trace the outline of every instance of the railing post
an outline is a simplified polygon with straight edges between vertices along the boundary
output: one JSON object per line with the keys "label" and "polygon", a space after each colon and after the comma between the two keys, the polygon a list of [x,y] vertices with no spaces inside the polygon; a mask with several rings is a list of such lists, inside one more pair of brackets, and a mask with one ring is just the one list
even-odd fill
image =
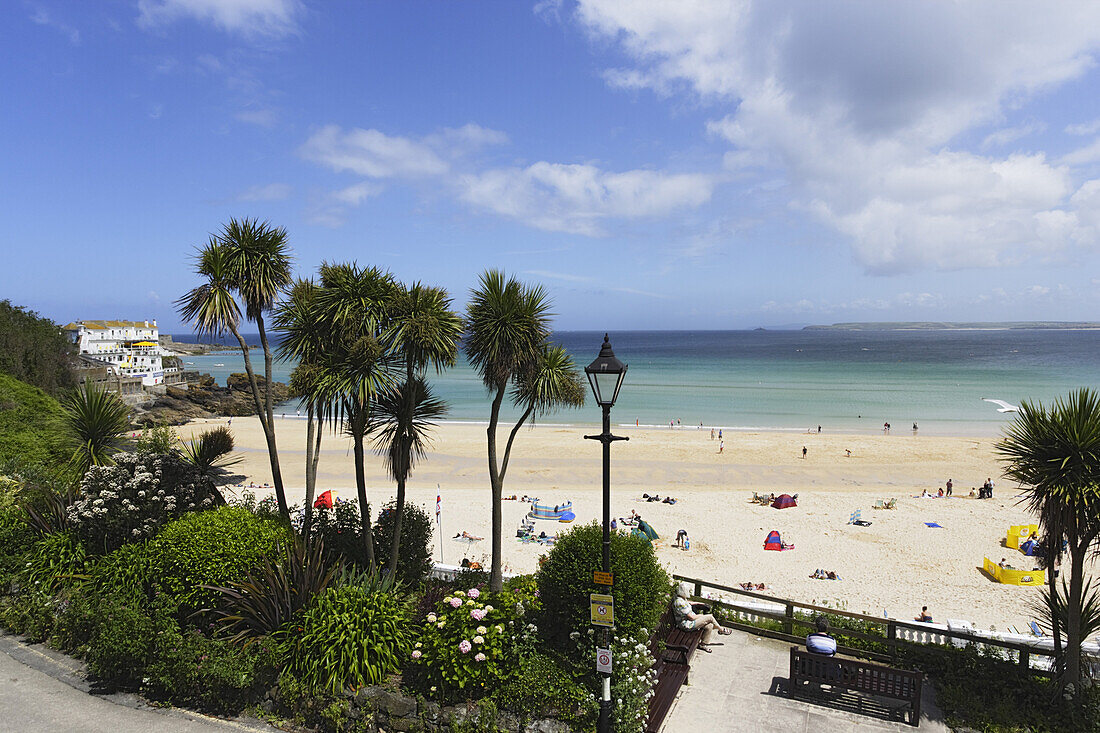
{"label": "railing post", "polygon": [[887,642],[889,653],[892,659],[896,659],[897,655],[897,627],[893,621],[889,621],[887,624]]}
{"label": "railing post", "polygon": [[697,581],[696,580],[694,587],[694,595],[697,597],[702,597],[702,583]]}
{"label": "railing post", "polygon": [[787,603],[785,611],[786,620],[784,623],[784,630],[786,634],[793,635],[793,630],[794,608],[791,603]]}
{"label": "railing post", "polygon": [[1022,647],[1019,651],[1019,663],[1024,672],[1030,673],[1030,651]]}

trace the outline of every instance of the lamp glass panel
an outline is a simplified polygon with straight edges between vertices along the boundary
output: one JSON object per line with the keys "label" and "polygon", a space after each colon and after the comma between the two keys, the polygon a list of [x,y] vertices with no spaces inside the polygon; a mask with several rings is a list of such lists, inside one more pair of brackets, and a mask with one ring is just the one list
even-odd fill
{"label": "lamp glass panel", "polygon": [[593,383],[597,401],[600,405],[609,404],[613,404],[616,397],[618,383],[622,375],[617,372],[596,372],[589,377]]}

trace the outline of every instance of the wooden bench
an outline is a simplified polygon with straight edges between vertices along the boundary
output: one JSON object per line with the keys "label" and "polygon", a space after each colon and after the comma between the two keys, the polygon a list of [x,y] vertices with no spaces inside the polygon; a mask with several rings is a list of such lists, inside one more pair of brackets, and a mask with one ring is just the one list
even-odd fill
{"label": "wooden bench", "polygon": [[681,686],[687,682],[690,670],[690,661],[702,638],[702,632],[679,629],[674,622],[670,607],[660,619],[656,629],[650,638],[650,650],[656,661],[654,668],[657,673],[654,689],[654,693],[649,702],[646,733],[657,733],[672,705]]}
{"label": "wooden bench", "polygon": [[820,655],[794,646],[790,650],[790,665],[788,695],[793,698],[797,693],[814,685],[825,684],[862,693],[904,701],[908,703],[908,723],[918,727],[920,719],[923,674],[919,672],[898,670],[882,665],[859,660]]}

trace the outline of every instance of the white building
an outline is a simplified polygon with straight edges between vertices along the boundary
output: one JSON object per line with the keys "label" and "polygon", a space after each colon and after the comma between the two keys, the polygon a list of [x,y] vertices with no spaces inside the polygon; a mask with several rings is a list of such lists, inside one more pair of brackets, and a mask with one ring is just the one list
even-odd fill
{"label": "white building", "polygon": [[151,321],[79,321],[65,325],[62,329],[77,347],[80,355],[102,362],[115,374],[126,377],[141,377],[144,387],[164,384],[166,372],[176,373],[177,368],[163,368],[163,353],[159,344],[159,336],[156,320]]}

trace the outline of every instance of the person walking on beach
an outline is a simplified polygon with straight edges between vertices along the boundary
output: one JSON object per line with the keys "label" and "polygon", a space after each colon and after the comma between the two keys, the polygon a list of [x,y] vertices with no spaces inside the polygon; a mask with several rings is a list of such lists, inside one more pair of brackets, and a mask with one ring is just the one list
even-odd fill
{"label": "person walking on beach", "polygon": [[715,439],[715,430],[712,428],[710,432],[710,439],[713,440]]}
{"label": "person walking on beach", "polygon": [[720,439],[719,440],[719,448],[718,453],[720,454],[723,452],[724,448],[724,440]]}
{"label": "person walking on beach", "polygon": [[718,434],[718,438],[721,440],[723,436],[723,433],[722,429],[719,429]]}
{"label": "person walking on beach", "polygon": [[953,484],[952,480],[949,478],[946,484],[946,497],[952,497]]}
{"label": "person walking on beach", "polygon": [[803,445],[802,450],[802,457],[805,461],[807,454],[807,447]]}

